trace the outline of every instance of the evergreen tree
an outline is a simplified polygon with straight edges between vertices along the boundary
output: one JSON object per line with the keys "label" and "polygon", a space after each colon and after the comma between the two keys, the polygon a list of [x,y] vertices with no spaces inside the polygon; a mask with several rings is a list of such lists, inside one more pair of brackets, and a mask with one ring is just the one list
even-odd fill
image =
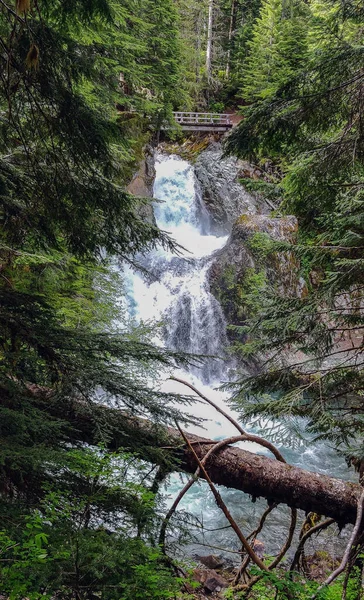
{"label": "evergreen tree", "polygon": [[[242,383],[238,396],[244,403],[246,419],[253,415],[264,414],[279,418],[301,416],[308,418],[308,430],[331,440],[348,455],[355,456],[359,465],[363,458],[363,414],[362,397],[363,375],[363,194],[363,103],[362,92],[364,57],[361,35],[362,8],[349,2],[333,2],[326,4],[334,10],[339,23],[324,11],[321,18],[322,34],[330,28],[333,36],[340,30],[335,47],[328,48],[315,28],[316,42],[312,47],[308,66],[279,88],[274,96],[258,102],[246,112],[246,117],[228,143],[230,150],[245,156],[271,156],[279,163],[284,175],[281,184],[285,197],[282,209],[299,217],[300,237],[296,246],[284,245],[301,257],[302,271],[308,286],[308,294],[300,298],[278,297],[273,291],[259,311],[251,331],[255,340],[250,350],[263,352],[270,357],[265,372],[255,379]],[[298,353],[297,358],[286,364],[282,358],[287,349]]]}
{"label": "evergreen tree", "polygon": [[259,17],[253,27],[252,34],[252,39],[249,44],[250,53],[245,68],[243,83],[243,96],[247,99],[263,98],[272,95],[283,84],[296,74],[304,64],[307,58],[307,36],[308,14],[307,5],[301,0],[265,0],[262,5]]}
{"label": "evergreen tree", "polygon": [[[113,0],[41,1],[18,0],[0,4],[0,130],[1,273],[0,284],[1,353],[0,357],[0,505],[4,517],[0,561],[0,592],[15,598],[54,596],[90,598],[95,590],[105,598],[134,597],[163,598],[172,584],[161,566],[160,584],[152,586],[150,570],[142,571],[150,558],[158,571],[158,552],[147,550],[142,537],[152,530],[155,517],[151,479],[134,488],[126,475],[118,485],[114,479],[127,468],[129,455],[114,456],[112,466],[102,447],[108,442],[113,425],[99,419],[95,407],[100,401],[113,403],[128,413],[155,417],[155,421],[173,419],[174,410],[169,404],[171,398],[145,385],[159,367],[174,364],[176,357],[150,345],[148,328],[140,332],[128,328],[113,306],[116,290],[104,253],[129,258],[160,243],[174,246],[156,227],[142,219],[140,207],[143,202],[126,194],[125,187],[157,122],[170,111],[180,94],[178,46],[175,36],[175,15],[172,4]],[[102,444],[95,451],[80,443],[74,411],[75,403],[90,421],[93,442]],[[125,419],[125,449],[143,454],[153,463],[153,451],[141,437],[135,438],[131,419]],[[109,551],[109,559],[101,570],[98,564]],[[127,85],[119,85],[121,72]]]}
{"label": "evergreen tree", "polygon": [[237,82],[237,88],[241,87],[242,79],[245,72],[245,65],[249,52],[249,42],[251,41],[254,24],[259,15],[259,11],[261,4],[260,0],[236,0],[235,5],[235,10],[233,16],[233,29],[231,39],[228,40],[230,51],[231,68],[230,71],[230,78]]}

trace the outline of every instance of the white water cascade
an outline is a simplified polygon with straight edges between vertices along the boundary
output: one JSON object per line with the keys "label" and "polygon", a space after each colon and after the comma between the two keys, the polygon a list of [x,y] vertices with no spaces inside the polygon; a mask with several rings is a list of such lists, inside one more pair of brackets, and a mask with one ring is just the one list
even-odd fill
{"label": "white water cascade", "polygon": [[[192,369],[189,373],[175,373],[193,384],[207,396],[231,412],[226,404],[227,396],[215,388],[228,379],[228,364],[225,353],[227,343],[225,322],[220,305],[210,292],[206,275],[215,251],[224,246],[227,238],[210,235],[209,218],[201,200],[192,165],[175,156],[158,155],[156,159],[156,178],[154,188],[155,205],[154,212],[158,226],[169,233],[174,240],[184,248],[179,256],[160,249],[143,258],[142,263],[148,273],[146,276],[127,267],[125,271],[125,281],[129,313],[137,322],[160,322],[162,326],[154,341],[171,349],[216,357],[203,362],[201,367]],[[181,503],[180,509],[192,514],[205,524],[206,530],[203,534],[196,530],[196,544],[189,547],[188,552],[225,554],[237,562],[238,554],[223,553],[223,548],[239,552],[239,544],[213,499],[204,481],[193,486]],[[295,451],[282,449],[288,461],[304,468],[348,479],[346,464],[326,447],[315,446]],[[266,506],[264,499],[252,504],[250,497],[241,492],[223,488],[221,492],[234,517],[246,533],[251,530]],[[205,419],[204,429],[191,427],[191,431],[217,439],[237,434],[233,426],[209,406],[197,401],[190,410],[194,415]],[[266,550],[273,553],[278,551],[287,530],[288,520],[284,508],[277,510],[265,531]],[[176,475],[171,477],[166,492],[165,502],[170,505],[185,480],[184,476]],[[163,390],[189,394],[188,389],[176,382],[166,381],[162,386]],[[262,452],[262,448],[245,442],[244,447]]]}
{"label": "white water cascade", "polygon": [[198,355],[209,355],[217,358],[206,360],[198,370],[198,377],[204,384],[211,384],[220,381],[225,368],[223,358],[225,348],[227,343],[225,322],[220,305],[210,292],[207,280],[207,272],[212,260],[211,255],[225,244],[227,238],[209,235],[209,218],[199,197],[192,167],[186,162],[176,157],[158,156],[156,163],[156,177],[154,189],[154,195],[156,199],[154,211],[158,226],[169,234],[181,248],[178,256],[162,249],[151,253],[141,261],[148,273],[148,277],[129,269],[127,273],[129,302],[133,316],[139,321],[163,322],[162,332],[159,341],[171,349]]}

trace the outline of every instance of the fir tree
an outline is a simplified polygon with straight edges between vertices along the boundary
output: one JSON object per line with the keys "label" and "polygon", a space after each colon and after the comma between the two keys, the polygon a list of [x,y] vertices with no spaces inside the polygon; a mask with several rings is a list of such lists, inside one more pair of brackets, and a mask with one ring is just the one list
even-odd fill
{"label": "fir tree", "polygon": [[[154,519],[152,481],[147,480],[132,492],[130,479],[118,485],[113,482],[128,461],[128,456],[114,457],[113,467],[103,450],[113,425],[99,420],[93,408],[100,402],[112,402],[128,413],[148,416],[158,421],[173,418],[175,411],[169,404],[171,398],[145,385],[159,367],[172,365],[177,358],[149,344],[150,330],[137,332],[122,324],[115,328],[115,318],[123,319],[114,309],[115,285],[103,257],[105,253],[129,258],[160,243],[174,246],[156,227],[141,219],[140,201],[126,193],[125,187],[141,154],[142,147],[162,114],[168,114],[179,95],[179,66],[173,6],[165,2],[162,7],[145,0],[135,3],[103,0],[45,1],[41,3],[20,1],[0,5],[1,64],[0,69],[0,143],[1,259],[0,304],[1,337],[0,364],[0,502],[4,519],[4,553],[0,558],[0,591],[15,598],[66,595],[90,598],[95,589],[104,598],[135,597],[163,598],[172,584],[161,566],[160,588],[147,581],[153,577],[143,566],[150,558],[158,571],[158,552],[147,550],[142,537],[152,530]],[[88,449],[78,440],[77,425],[70,409],[75,399],[88,414],[99,449]],[[125,419],[125,449],[143,454],[143,438],[136,439],[130,419]],[[100,522],[116,524],[116,514],[121,516],[113,533],[100,529]],[[109,559],[101,572],[96,564],[109,547]],[[145,456],[153,462],[153,451],[145,440]],[[129,87],[119,85],[121,72]],[[13,553],[14,544],[23,550]],[[119,569],[117,579],[109,579]]]}
{"label": "fir tree", "polygon": [[252,39],[249,44],[250,53],[245,68],[243,90],[244,98],[249,99],[263,98],[271,95],[284,83],[297,73],[304,63],[307,57],[307,34],[308,12],[306,4],[300,0],[266,0],[261,7],[260,15],[253,27],[252,34]]}
{"label": "fir tree", "polygon": [[[325,29],[332,27],[343,32],[336,39],[336,47],[329,50],[315,28],[316,42],[313,46],[308,66],[276,91],[274,96],[256,103],[246,114],[246,118],[228,141],[229,149],[243,156],[272,156],[280,165],[284,174],[281,184],[285,197],[282,209],[299,217],[300,237],[296,246],[284,245],[301,257],[302,272],[310,292],[301,298],[279,297],[272,291],[258,313],[251,331],[255,341],[254,352],[261,351],[269,356],[266,370],[258,377],[242,384],[237,397],[244,400],[246,418],[252,415],[264,414],[279,418],[301,416],[308,418],[308,430],[334,441],[335,445],[349,456],[355,455],[359,465],[364,457],[362,444],[363,433],[362,387],[363,383],[363,316],[362,307],[363,253],[363,106],[362,91],[364,54],[360,36],[361,8],[347,3],[331,2],[342,22],[323,18],[321,23]],[[287,364],[282,359],[287,348],[305,354]]]}

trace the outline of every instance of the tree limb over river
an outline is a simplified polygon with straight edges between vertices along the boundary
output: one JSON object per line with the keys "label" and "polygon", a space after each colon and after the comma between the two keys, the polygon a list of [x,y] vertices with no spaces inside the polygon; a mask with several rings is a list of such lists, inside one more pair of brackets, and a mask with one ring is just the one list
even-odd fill
{"label": "tree limb over river", "polygon": [[[265,497],[269,503],[283,503],[291,507],[313,512],[334,518],[340,525],[355,523],[358,503],[362,489],[360,485],[312,472],[236,447],[229,446],[210,456],[206,468],[213,483],[240,490],[255,497]],[[178,430],[170,427],[155,425],[144,419],[126,414],[121,410],[100,405],[90,406],[80,401],[71,401],[67,407],[58,405],[48,400],[46,409],[53,417],[62,417],[75,426],[75,434],[79,440],[91,444],[97,443],[100,439],[95,423],[106,423],[108,432],[108,448],[114,450],[122,447],[126,450],[131,444],[133,439],[143,439],[142,458],[163,464],[174,462],[174,469],[194,474],[196,467],[196,459],[182,439]],[[196,435],[186,434],[200,461],[209,450],[213,441]],[[44,401],[39,399],[39,408],[44,407]],[[149,457],[146,448],[145,443],[150,448]],[[158,450],[164,450],[162,455]]]}

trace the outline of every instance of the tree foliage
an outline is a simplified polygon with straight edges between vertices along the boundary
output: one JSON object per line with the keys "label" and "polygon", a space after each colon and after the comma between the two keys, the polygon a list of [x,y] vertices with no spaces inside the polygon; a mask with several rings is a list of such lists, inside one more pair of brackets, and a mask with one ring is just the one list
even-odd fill
{"label": "tree foliage", "polygon": [[[0,560],[0,591],[13,598],[35,597],[64,593],[64,597],[90,598],[94,589],[105,598],[163,598],[170,586],[169,574],[159,562],[159,553],[146,547],[147,531],[153,529],[153,482],[147,479],[135,489],[127,482],[116,485],[110,476],[111,458],[78,442],[77,425],[67,408],[76,397],[84,406],[99,443],[108,441],[112,424],[99,421],[92,409],[98,402],[111,403],[131,414],[145,415],[158,421],[172,419],[180,412],[169,405],[173,398],[154,390],[153,383],[157,368],[168,368],[182,358],[151,346],[149,328],[138,331],[129,327],[117,300],[123,284],[104,256],[129,257],[162,244],[173,248],[173,243],[153,225],[142,218],[141,201],[124,190],[141,156],[143,146],[180,98],[180,71],[176,13],[172,2],[114,0],[40,1],[0,2],[0,200],[1,204],[0,265],[0,313],[1,331],[0,364],[0,501],[3,515],[2,554]],[[125,419],[125,447],[130,451],[143,447],[143,438],[135,440]],[[114,457],[113,476],[124,469],[125,457]],[[58,407],[57,416],[49,412],[50,405]],[[107,531],[101,526],[110,522],[114,525]],[[106,559],[100,572],[101,555]]]}
{"label": "tree foliage", "polygon": [[305,2],[294,0],[287,2],[280,0],[266,0],[261,7],[259,17],[255,22],[252,29],[252,40],[248,43],[249,49],[249,55],[246,62],[244,76],[243,95],[245,99],[249,100],[273,95],[276,90],[298,72],[307,59],[307,27],[309,11]]}
{"label": "tree foliage", "polygon": [[[363,362],[363,139],[363,50],[361,34],[362,8],[357,4],[333,1],[314,3],[315,15],[308,34],[311,43],[309,60],[303,68],[277,89],[273,97],[267,82],[268,97],[260,100],[245,112],[246,118],[228,140],[229,151],[256,158],[269,155],[279,164],[283,172],[282,188],[285,194],[282,209],[299,216],[300,236],[296,245],[285,245],[279,249],[293,251],[301,259],[302,271],[308,286],[308,293],[298,297],[278,297],[274,292],[268,295],[250,330],[255,340],[254,351],[262,351],[270,356],[264,372],[259,378],[241,384],[237,398],[243,400],[246,417],[259,414],[291,417],[300,416],[308,418],[308,430],[332,440],[348,453],[362,460],[363,419],[362,406]],[[283,359],[288,349],[293,358],[288,363]]]}

